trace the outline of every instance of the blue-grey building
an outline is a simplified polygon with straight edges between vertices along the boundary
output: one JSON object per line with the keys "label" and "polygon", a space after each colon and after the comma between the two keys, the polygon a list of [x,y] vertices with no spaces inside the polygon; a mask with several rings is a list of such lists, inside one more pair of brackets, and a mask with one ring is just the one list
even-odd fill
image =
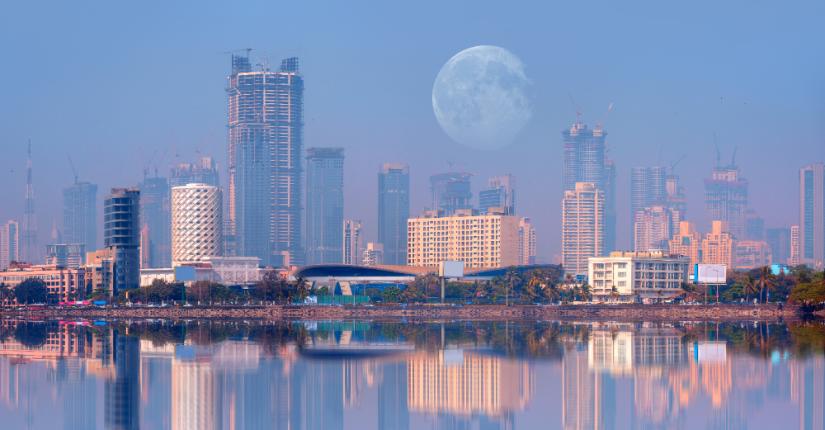
{"label": "blue-grey building", "polygon": [[378,175],[378,242],[384,245],[384,255],[383,264],[402,265],[406,264],[407,246],[407,222],[410,210],[410,187],[409,168],[407,164],[397,163],[384,163]]}
{"label": "blue-grey building", "polygon": [[112,249],[115,263],[114,272],[113,295],[125,289],[138,288],[140,277],[140,261],[139,257],[140,245],[140,193],[138,189],[114,188],[104,201],[104,247]]}
{"label": "blue-grey building", "polygon": [[342,232],[344,211],[343,178],[344,152],[343,148],[308,148],[307,153],[307,163],[306,186],[307,191],[306,222],[306,264],[337,263],[342,262],[343,248],[343,236]]}
{"label": "blue-grey building", "polygon": [[215,161],[210,157],[201,157],[197,163],[180,163],[172,167],[169,179],[169,187],[182,186],[192,183],[201,183],[213,186],[220,187],[219,173]]}
{"label": "blue-grey building", "polygon": [[515,215],[515,197],[514,180],[512,175],[508,174],[490,178],[488,182],[488,188],[479,192],[479,210],[483,213],[487,213],[490,208],[498,208],[502,209],[505,215]]}
{"label": "blue-grey building", "polygon": [[141,256],[141,268],[158,268],[171,267],[171,222],[170,199],[170,187],[169,182],[165,177],[145,177],[140,186],[140,212],[142,245]]}
{"label": "blue-grey building", "polygon": [[449,172],[431,176],[430,181],[432,197],[432,209],[443,211],[443,215],[448,216],[454,214],[456,210],[463,209],[472,209],[472,195],[470,179],[472,174],[464,172]]}
{"label": "blue-grey building", "polygon": [[801,263],[809,265],[818,269],[825,267],[825,163],[816,163],[803,167],[800,171],[800,208],[799,212],[800,216],[799,222],[800,246],[799,254]]}
{"label": "blue-grey building", "polygon": [[301,219],[302,200],[303,100],[304,85],[297,58],[284,59],[276,72],[264,67],[258,70],[253,70],[248,56],[232,55],[232,72],[228,79],[227,91],[228,101],[228,221],[225,234],[230,237],[236,255],[259,257],[264,265],[301,265],[304,258]]}
{"label": "blue-grey building", "polygon": [[81,244],[88,250],[97,249],[97,185],[87,182],[76,182],[63,190],[63,224],[62,235],[64,243]]}

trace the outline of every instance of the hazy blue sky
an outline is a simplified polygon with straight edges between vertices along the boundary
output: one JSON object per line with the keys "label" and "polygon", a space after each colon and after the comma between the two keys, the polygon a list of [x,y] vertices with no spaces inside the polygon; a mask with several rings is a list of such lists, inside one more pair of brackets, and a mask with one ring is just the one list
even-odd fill
{"label": "hazy blue sky", "polygon": [[[737,160],[751,185],[752,206],[764,216],[769,226],[789,225],[797,219],[797,168],[825,156],[825,2],[729,1],[667,2],[651,1],[486,2],[188,2],[11,2],[0,11],[0,147],[0,221],[22,214],[26,138],[34,144],[37,205],[42,239],[47,236],[53,219],[59,220],[60,190],[73,179],[66,154],[71,153],[82,179],[97,182],[104,193],[111,186],[136,185],[145,166],[157,166],[164,172],[171,163],[192,160],[198,153],[214,155],[225,168],[225,79],[229,66],[227,50],[254,47],[253,56],[277,65],[284,56],[300,55],[306,83],[306,146],[342,146],[346,148],[346,216],[364,220],[368,239],[375,237],[377,167],[384,161],[410,162],[414,214],[428,204],[428,175],[448,169],[448,160],[475,174],[476,192],[489,175],[511,172],[517,177],[519,213],[533,218],[538,230],[540,259],[549,261],[558,253],[561,188],[561,131],[576,118],[571,94],[589,124],[602,119],[610,101],[616,105],[605,121],[610,151],[618,166],[619,245],[628,246],[629,174],[631,166],[664,163],[687,154],[677,170],[683,177],[689,197],[688,216],[704,227],[707,221],[702,200],[702,181],[714,162],[714,131],[725,158],[738,146]],[[440,67],[456,52],[479,43],[503,46],[521,58],[534,88],[532,119],[513,145],[502,150],[483,152],[456,145],[440,130],[431,109],[431,88]]]}

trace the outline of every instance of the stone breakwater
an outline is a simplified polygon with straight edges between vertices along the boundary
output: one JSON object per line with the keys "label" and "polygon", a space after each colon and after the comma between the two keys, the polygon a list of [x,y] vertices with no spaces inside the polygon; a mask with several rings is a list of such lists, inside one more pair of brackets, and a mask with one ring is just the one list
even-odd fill
{"label": "stone breakwater", "polygon": [[510,306],[496,305],[467,305],[463,306],[429,305],[328,306],[304,305],[297,306],[283,305],[236,307],[176,307],[154,308],[137,307],[103,308],[54,308],[23,310],[0,310],[0,315],[34,319],[55,318],[103,319],[234,319],[275,320],[336,320],[359,319],[390,320],[394,319],[417,320],[444,319],[467,320],[533,320],[688,321],[693,320],[712,321],[763,320],[794,319],[798,317],[797,309],[770,304],[756,305],[634,305],[573,305],[551,306],[519,305]]}

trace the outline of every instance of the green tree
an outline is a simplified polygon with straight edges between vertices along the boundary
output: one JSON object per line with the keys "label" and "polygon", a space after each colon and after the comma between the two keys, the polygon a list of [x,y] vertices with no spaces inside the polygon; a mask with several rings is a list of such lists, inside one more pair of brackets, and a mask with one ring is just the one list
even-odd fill
{"label": "green tree", "polygon": [[0,305],[6,306],[14,300],[14,294],[12,290],[8,286],[4,284],[0,284]]}
{"label": "green tree", "polygon": [[765,304],[769,298],[770,291],[772,291],[775,285],[775,278],[773,275],[769,266],[765,266],[759,269],[759,277],[757,283],[759,287],[760,299],[762,299]]}
{"label": "green tree", "polygon": [[401,289],[396,286],[389,286],[384,289],[382,293],[382,301],[389,303],[398,303],[401,298]]}
{"label": "green tree", "polygon": [[746,302],[750,302],[750,298],[752,294],[756,294],[759,290],[757,282],[752,275],[748,274],[744,281],[742,283],[743,291],[746,296]]}
{"label": "green tree", "polygon": [[14,288],[14,294],[17,302],[22,304],[41,303],[45,303],[48,298],[48,290],[44,282],[37,278],[28,278],[23,281]]}

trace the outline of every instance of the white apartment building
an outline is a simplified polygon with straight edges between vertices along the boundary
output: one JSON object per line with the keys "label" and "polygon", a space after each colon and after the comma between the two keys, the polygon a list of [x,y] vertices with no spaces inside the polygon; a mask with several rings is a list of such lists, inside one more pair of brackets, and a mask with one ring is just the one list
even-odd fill
{"label": "white apartment building", "polygon": [[598,189],[594,183],[577,182],[574,190],[565,191],[562,203],[562,263],[564,270],[568,273],[578,275],[586,273],[588,268],[588,258],[604,255],[605,223],[605,191]]}
{"label": "white apartment building", "polygon": [[646,302],[672,298],[681,293],[681,285],[688,282],[688,272],[690,261],[689,257],[666,254],[661,251],[639,252],[632,252],[616,251],[605,257],[593,257],[588,260],[588,277],[594,301],[629,301],[638,298]]}
{"label": "white apartment building", "polygon": [[362,251],[362,244],[361,233],[362,225],[359,220],[345,219],[343,224],[342,257],[342,264],[357,265],[361,263]]}
{"label": "white apartment building", "polygon": [[214,186],[197,183],[193,183],[182,186],[172,187],[171,222],[172,260],[173,266],[203,261],[209,257],[221,256],[223,247],[222,222],[222,202],[220,190]]}
{"label": "white apartment building", "polygon": [[491,213],[480,215],[474,214],[472,210],[460,209],[451,216],[439,216],[436,211],[426,212],[424,216],[408,219],[408,243],[407,266],[436,266],[443,261],[463,261],[466,268],[493,268],[520,264],[519,259],[519,217]]}

